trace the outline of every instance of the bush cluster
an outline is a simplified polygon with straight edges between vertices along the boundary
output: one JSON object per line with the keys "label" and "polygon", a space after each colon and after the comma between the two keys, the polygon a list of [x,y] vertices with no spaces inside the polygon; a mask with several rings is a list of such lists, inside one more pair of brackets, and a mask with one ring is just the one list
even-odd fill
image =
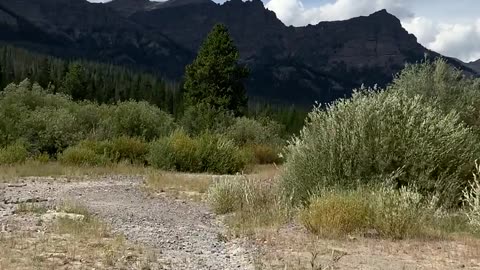
{"label": "bush cluster", "polygon": [[241,150],[231,141],[220,135],[205,133],[198,137],[193,138],[182,131],[178,131],[169,136],[159,139],[151,144],[148,159],[149,164],[157,168],[167,170],[173,170],[189,172],[207,172],[225,174],[229,174],[239,172],[245,167],[247,161],[245,156]]}
{"label": "bush cluster", "polygon": [[[244,118],[235,118],[231,113],[202,104],[187,108],[179,122],[185,132],[174,132],[179,127],[172,116],[145,102],[126,101],[115,104],[99,104],[87,101],[74,102],[68,95],[55,94],[49,89],[45,89],[27,79],[18,84],[10,84],[0,95],[0,147],[6,147],[20,140],[28,145],[27,156],[49,155],[49,159],[57,159],[66,164],[95,165],[102,165],[124,161],[134,164],[146,164],[148,155],[151,163],[159,168],[193,172],[235,173],[242,170],[247,162],[255,162],[264,163],[277,161],[281,142],[278,134],[269,134],[273,132],[279,132],[278,126],[274,122],[251,120]],[[251,127],[255,127],[255,132],[247,136],[247,140],[239,139]],[[13,146],[2,151],[11,153]]]}

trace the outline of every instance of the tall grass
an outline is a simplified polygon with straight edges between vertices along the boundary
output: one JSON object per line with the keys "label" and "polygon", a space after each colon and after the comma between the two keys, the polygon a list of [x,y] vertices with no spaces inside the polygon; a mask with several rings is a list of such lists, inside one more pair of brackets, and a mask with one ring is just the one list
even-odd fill
{"label": "tall grass", "polygon": [[267,181],[263,181],[243,176],[238,176],[234,177],[223,177],[212,183],[208,191],[208,201],[216,214],[231,214],[228,219],[227,222],[232,228],[243,233],[250,233],[257,228],[262,227],[269,227],[281,225],[288,221],[292,210],[288,201],[277,182]]}

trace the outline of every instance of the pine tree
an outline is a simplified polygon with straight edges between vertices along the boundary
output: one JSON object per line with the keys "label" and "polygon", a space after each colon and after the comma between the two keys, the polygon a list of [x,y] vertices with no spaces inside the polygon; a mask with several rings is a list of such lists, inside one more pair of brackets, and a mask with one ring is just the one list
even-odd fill
{"label": "pine tree", "polygon": [[83,66],[77,63],[73,63],[69,65],[67,74],[66,74],[63,82],[61,91],[66,94],[71,95],[75,100],[79,100],[84,99],[88,96],[87,89],[87,84],[85,76],[85,72]]}
{"label": "pine tree", "polygon": [[193,105],[201,103],[205,103],[217,109],[222,109],[230,111],[237,115],[244,114],[247,104],[247,99],[243,82],[249,75],[249,71],[245,67],[238,64],[239,53],[225,26],[221,24],[217,24],[207,37],[199,51],[198,55],[194,62],[186,68],[184,89],[185,101],[188,105]]}

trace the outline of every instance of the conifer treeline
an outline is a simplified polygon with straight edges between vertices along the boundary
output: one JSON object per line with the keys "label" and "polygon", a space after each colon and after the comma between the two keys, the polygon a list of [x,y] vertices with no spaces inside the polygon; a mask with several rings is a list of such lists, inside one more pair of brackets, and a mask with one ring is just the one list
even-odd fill
{"label": "conifer treeline", "polygon": [[54,92],[64,92],[72,96],[76,100],[92,100],[102,103],[111,103],[128,100],[143,100],[155,105],[166,111],[175,114],[181,105],[181,93],[179,84],[166,81],[159,76],[132,70],[128,68],[109,64],[97,63],[81,60],[65,60],[49,56],[33,53],[26,50],[0,44],[0,89],[13,82],[17,83],[27,78],[38,83],[45,88],[50,88]]}
{"label": "conifer treeline", "polygon": [[[27,50],[7,45],[0,44],[0,92],[11,82],[18,83],[28,78],[33,82],[37,82],[45,89],[50,89],[53,93],[62,92],[72,96],[74,100],[89,100],[108,104],[127,100],[146,101],[177,117],[183,114],[183,103],[182,92],[180,83],[170,82],[157,75],[110,64],[99,63],[83,60],[67,60],[31,52]],[[308,109],[294,106],[274,105],[264,101],[250,99],[248,115],[255,118],[265,116],[275,120],[284,125],[288,133],[297,132],[303,125],[303,121],[306,116]]]}

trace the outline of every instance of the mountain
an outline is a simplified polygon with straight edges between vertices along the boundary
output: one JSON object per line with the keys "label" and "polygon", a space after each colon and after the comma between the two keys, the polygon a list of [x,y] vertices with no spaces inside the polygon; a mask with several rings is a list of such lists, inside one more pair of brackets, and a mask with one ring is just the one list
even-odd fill
{"label": "mountain", "polygon": [[480,58],[479,60],[471,62],[466,64],[468,66],[472,69],[476,71],[478,73],[480,73]]}
{"label": "mountain", "polygon": [[131,21],[106,5],[90,3],[84,0],[0,0],[0,40],[10,44],[14,44],[38,51],[56,56],[71,58],[85,58],[144,68],[153,68],[172,78],[177,78],[183,71],[183,66],[191,60],[194,54],[178,45],[158,30],[148,29]]}
{"label": "mountain", "polygon": [[[209,0],[172,0],[165,2],[151,2],[147,0],[115,0],[106,4],[95,4],[82,0],[0,0],[0,40],[53,55],[65,57],[82,57],[132,66],[157,72],[173,80],[180,80],[186,64],[192,61],[200,45],[214,24],[221,23],[227,25],[236,44],[240,51],[241,61],[251,69],[251,77],[246,84],[250,96],[285,103],[310,104],[314,101],[327,102],[351,94],[351,89],[363,85],[384,85],[391,81],[394,74],[401,70],[406,62],[415,62],[424,59],[426,53],[433,58],[440,55],[428,50],[419,44],[414,36],[407,32],[396,17],[383,10],[370,15],[343,21],[327,22],[301,27],[286,27],[276,16],[274,12],[266,9],[260,0],[245,1],[231,0],[223,4],[217,4]],[[458,66],[463,65],[455,60],[451,62]]]}

